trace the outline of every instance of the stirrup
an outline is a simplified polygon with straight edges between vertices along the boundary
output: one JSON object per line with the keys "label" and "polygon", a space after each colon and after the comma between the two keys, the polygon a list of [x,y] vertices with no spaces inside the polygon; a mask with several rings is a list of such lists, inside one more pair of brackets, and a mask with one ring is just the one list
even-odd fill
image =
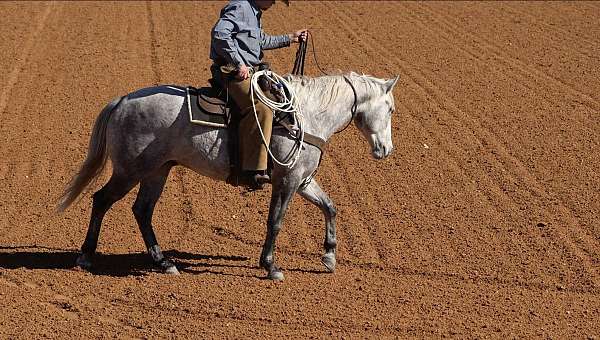
{"label": "stirrup", "polygon": [[235,186],[242,186],[246,188],[249,192],[263,189],[265,184],[270,182],[270,177],[267,173],[262,174],[258,172],[252,171],[243,171],[242,173],[236,174],[232,174],[227,178],[226,183]]}

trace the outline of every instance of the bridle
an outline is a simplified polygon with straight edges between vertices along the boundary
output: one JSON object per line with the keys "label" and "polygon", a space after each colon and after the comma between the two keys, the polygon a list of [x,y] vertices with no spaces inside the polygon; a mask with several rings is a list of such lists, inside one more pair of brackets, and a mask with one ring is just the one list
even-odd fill
{"label": "bridle", "polygon": [[354,101],[351,110],[351,117],[349,121],[342,130],[341,130],[335,133],[339,133],[342,132],[348,128],[354,119],[356,115],[358,98],[356,90],[354,86],[350,80],[348,76],[344,75],[343,77],[345,81],[349,84],[353,92],[354,97]]}

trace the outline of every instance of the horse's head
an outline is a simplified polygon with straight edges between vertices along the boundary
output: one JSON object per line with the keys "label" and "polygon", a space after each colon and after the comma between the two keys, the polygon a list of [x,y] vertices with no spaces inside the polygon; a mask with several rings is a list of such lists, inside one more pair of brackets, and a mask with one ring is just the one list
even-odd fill
{"label": "horse's head", "polygon": [[374,78],[370,77],[366,80],[369,84],[367,94],[364,101],[360,102],[356,109],[355,124],[368,141],[371,147],[373,157],[377,159],[382,159],[390,155],[393,149],[393,145],[391,133],[391,120],[392,114],[395,109],[394,103],[394,99],[392,91],[400,76],[387,80]]}

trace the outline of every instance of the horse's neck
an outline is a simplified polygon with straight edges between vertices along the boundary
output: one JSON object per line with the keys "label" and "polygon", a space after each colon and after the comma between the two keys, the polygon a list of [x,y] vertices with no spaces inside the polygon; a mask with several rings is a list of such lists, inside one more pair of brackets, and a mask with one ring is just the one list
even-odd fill
{"label": "horse's neck", "polygon": [[[352,110],[355,103],[355,98],[353,94],[348,97],[342,97],[329,104],[324,110],[321,107],[321,113],[317,105],[310,105],[316,107],[309,107],[306,113],[305,120],[307,120],[307,125],[309,125],[310,132],[327,140],[334,134],[342,130],[346,126],[351,123],[352,117]],[[314,102],[307,101],[307,103],[313,104]]]}

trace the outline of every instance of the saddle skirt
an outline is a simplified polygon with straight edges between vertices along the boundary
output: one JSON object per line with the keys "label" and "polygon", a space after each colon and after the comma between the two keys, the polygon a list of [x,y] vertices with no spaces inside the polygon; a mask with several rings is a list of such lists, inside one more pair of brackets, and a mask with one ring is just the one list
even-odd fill
{"label": "saddle skirt", "polygon": [[219,127],[226,128],[231,120],[230,109],[227,104],[215,89],[211,87],[206,87],[196,88],[189,86],[186,90],[187,101],[190,120],[191,123],[208,126]]}

